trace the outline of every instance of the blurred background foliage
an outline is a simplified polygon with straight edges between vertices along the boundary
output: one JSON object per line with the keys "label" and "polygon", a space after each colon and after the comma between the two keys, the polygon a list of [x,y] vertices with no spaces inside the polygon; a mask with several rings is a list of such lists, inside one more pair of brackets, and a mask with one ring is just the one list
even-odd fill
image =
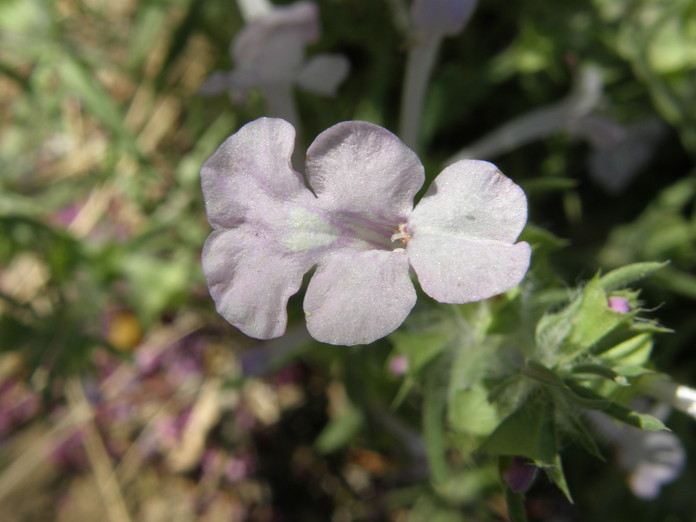
{"label": "blurred background foliage", "polygon": [[[115,520],[338,520],[504,520],[504,503],[493,466],[476,467],[481,455],[449,452],[458,472],[443,483],[428,481],[427,453],[453,436],[460,448],[469,447],[467,425],[485,426],[485,407],[447,413],[455,434],[436,432],[448,382],[421,382],[449,327],[431,328],[433,322],[454,320],[441,310],[420,309],[401,332],[367,347],[345,349],[317,345],[302,330],[301,297],[290,300],[292,327],[285,338],[263,344],[244,337],[216,314],[199,267],[201,246],[209,231],[199,187],[199,167],[225,138],[243,124],[264,114],[263,99],[253,94],[246,105],[235,107],[227,96],[201,97],[197,90],[211,70],[232,68],[228,46],[243,22],[232,0],[0,0],[0,487],[0,504],[11,520]],[[501,170],[528,190],[531,223],[526,233],[537,246],[532,280],[567,297],[583,279],[637,261],[671,261],[643,283],[642,303],[672,334],[660,334],[654,351],[654,365],[683,382],[696,383],[694,301],[696,297],[696,177],[696,4],[689,0],[571,0],[566,2],[482,0],[464,34],[445,40],[428,93],[421,137],[421,157],[431,180],[451,155],[515,118],[562,100],[572,92],[583,66],[599,71],[601,93],[582,125],[571,122],[494,158]],[[361,118],[395,130],[408,38],[400,28],[399,1],[320,0],[322,36],[310,50],[345,53],[352,69],[335,100],[296,92],[307,141],[335,122]],[[575,506],[547,481],[539,481],[528,497],[530,520],[694,521],[696,473],[692,465],[653,502],[633,498],[608,448],[602,463],[570,445],[564,466]],[[669,423],[694,459],[694,423],[675,414]],[[631,164],[621,189],[606,190],[601,175]],[[389,368],[394,355],[408,352],[411,378]],[[606,147],[591,123],[617,131]],[[647,121],[658,131],[632,132],[634,124]],[[478,309],[465,307],[460,313],[472,320]],[[422,414],[428,443],[424,448],[420,431]]]}

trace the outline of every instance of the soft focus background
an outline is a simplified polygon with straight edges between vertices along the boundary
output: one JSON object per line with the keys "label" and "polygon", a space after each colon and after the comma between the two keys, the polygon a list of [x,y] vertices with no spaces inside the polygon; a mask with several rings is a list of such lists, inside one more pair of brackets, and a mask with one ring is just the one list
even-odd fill
{"label": "soft focus background", "polygon": [[[388,338],[356,349],[322,346],[308,338],[302,324],[301,296],[290,300],[291,326],[285,338],[263,343],[244,337],[215,313],[199,265],[201,246],[209,231],[199,187],[199,167],[224,139],[243,124],[264,114],[263,99],[253,93],[244,105],[234,105],[227,95],[201,97],[198,90],[211,70],[232,68],[228,45],[244,22],[233,0],[0,0],[0,511],[3,521],[406,521],[505,520],[503,497],[491,466],[464,475],[449,493],[430,489],[420,433],[419,393],[392,408],[404,372]],[[483,0],[463,34],[445,39],[426,100],[419,153],[431,180],[449,157],[510,121],[542,108],[563,107],[568,110],[537,115],[549,131],[490,158],[528,192],[531,223],[549,232],[537,277],[549,277],[569,287],[602,271],[636,261],[671,260],[671,264],[642,283],[642,298],[672,333],[658,336],[653,363],[680,382],[696,384],[696,213],[696,4],[688,0],[571,0],[567,2]],[[349,119],[365,119],[396,131],[408,38],[399,27],[399,0],[320,0],[322,36],[308,51],[343,53],[352,69],[334,99],[296,92],[307,143],[328,126]],[[575,506],[543,478],[527,495],[531,521],[696,521],[695,421],[675,412],[667,422],[683,442],[689,458],[681,476],[650,501],[633,497],[608,445],[605,463],[571,445],[564,449],[565,467]],[[598,94],[588,102],[577,92],[589,73]]]}

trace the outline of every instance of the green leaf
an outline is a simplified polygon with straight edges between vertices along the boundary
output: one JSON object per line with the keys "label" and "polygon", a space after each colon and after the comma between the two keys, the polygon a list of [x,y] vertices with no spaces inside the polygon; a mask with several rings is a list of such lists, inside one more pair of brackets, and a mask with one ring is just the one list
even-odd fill
{"label": "green leaf", "polygon": [[668,260],[667,262],[645,262],[632,264],[613,270],[601,277],[599,281],[602,289],[606,292],[625,287],[629,284],[644,278],[659,270],[669,264]]}
{"label": "green leaf", "polygon": [[600,359],[613,367],[616,366],[641,366],[648,361],[652,348],[653,342],[651,333],[642,333],[618,344],[599,355]]}
{"label": "green leaf", "polygon": [[553,465],[544,467],[544,470],[549,479],[563,492],[567,499],[571,504],[574,503],[563,470],[561,460],[559,455],[556,455]]}
{"label": "green leaf", "polygon": [[593,347],[600,340],[620,325],[629,323],[636,313],[623,314],[614,311],[609,308],[606,294],[599,278],[595,276],[585,287],[579,299],[579,304],[572,320],[572,328],[562,348],[564,360],[571,360]]}
{"label": "green leaf", "polygon": [[409,374],[413,375],[417,374],[429,363],[447,347],[452,340],[452,334],[449,328],[445,327],[441,327],[442,319],[436,325],[432,325],[426,330],[421,331],[408,329],[393,332],[389,337],[399,353],[403,354],[408,356],[409,366]]}
{"label": "green leaf", "polygon": [[448,408],[448,416],[450,424],[455,431],[462,433],[467,433],[482,436],[490,434],[497,424],[499,420],[497,410],[488,400],[488,393],[481,385],[476,385],[468,389],[462,390],[457,390],[453,393],[451,393]]}
{"label": "green leaf", "polygon": [[542,365],[532,360],[527,360],[522,369],[522,374],[542,384],[556,388],[565,388],[565,384],[561,378],[556,373]]}
{"label": "green leaf", "polygon": [[537,324],[535,334],[536,344],[541,352],[555,358],[557,352],[569,335],[573,326],[572,318],[579,305],[578,300],[572,302],[565,308],[559,312],[544,315]]}
{"label": "green leaf", "polygon": [[164,260],[152,255],[135,252],[124,258],[121,268],[126,278],[131,282],[133,290],[131,296],[134,305],[145,322],[151,321],[162,312],[175,304],[177,299],[184,295],[185,290],[190,280],[190,275],[193,271],[192,260],[183,255]]}
{"label": "green leaf", "polygon": [[531,398],[505,419],[501,423],[479,449],[485,453],[497,455],[520,456],[529,458],[544,465],[553,465],[558,451],[558,446],[554,415],[554,409],[552,404],[543,394],[538,394]]}
{"label": "green leaf", "polygon": [[[391,405],[393,409],[398,407],[407,396],[412,387],[421,379],[423,370],[428,365],[452,343],[454,334],[446,321],[439,317],[434,323],[432,320],[434,316],[423,314],[409,320],[408,328],[393,332],[389,337],[397,352],[408,357],[408,371]],[[425,319],[429,319],[425,328],[417,328],[418,323]]]}
{"label": "green leaf", "polygon": [[323,454],[331,453],[347,445],[359,431],[362,427],[364,423],[364,418],[362,412],[351,404],[347,404],[342,410],[331,419],[323,429],[315,441],[315,445],[318,451]]}
{"label": "green leaf", "polygon": [[584,406],[593,409],[598,409],[620,421],[638,428],[649,431],[658,431],[667,430],[666,426],[658,419],[651,415],[637,412],[618,404],[571,380],[566,380],[570,392],[576,396],[591,402],[586,404],[596,403],[597,407],[588,406]]}
{"label": "green leaf", "polygon": [[581,412],[577,411],[571,411],[569,412],[565,412],[565,418],[569,423],[573,431],[572,434],[588,453],[602,461],[606,461],[598,446],[593,435],[588,428],[588,424],[585,418],[581,417]]}
{"label": "green leaf", "polygon": [[588,364],[580,364],[573,366],[570,373],[577,374],[586,374],[595,375],[611,381],[621,386],[628,386],[629,384],[625,377],[617,373],[611,369],[603,365],[586,363]]}

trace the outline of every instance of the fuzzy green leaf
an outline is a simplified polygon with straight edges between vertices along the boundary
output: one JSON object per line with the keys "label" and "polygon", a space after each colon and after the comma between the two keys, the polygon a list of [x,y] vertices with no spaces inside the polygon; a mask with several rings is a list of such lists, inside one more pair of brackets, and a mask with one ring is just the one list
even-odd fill
{"label": "fuzzy green leaf", "polygon": [[598,409],[620,421],[638,428],[649,431],[658,431],[667,430],[666,426],[658,419],[651,415],[637,412],[611,401],[589,389],[582,386],[570,380],[565,381],[572,394],[587,401],[596,403],[597,407],[584,406],[593,409]]}
{"label": "fuzzy green leaf", "polygon": [[603,289],[608,292],[609,291],[624,287],[629,284],[644,278],[666,266],[670,262],[643,262],[632,264],[613,270],[601,277],[599,281]]}
{"label": "fuzzy green leaf", "polygon": [[501,422],[488,439],[481,445],[480,450],[488,454],[526,457],[546,465],[553,465],[558,451],[557,436],[555,426],[553,405],[541,395],[538,395],[528,401]]}

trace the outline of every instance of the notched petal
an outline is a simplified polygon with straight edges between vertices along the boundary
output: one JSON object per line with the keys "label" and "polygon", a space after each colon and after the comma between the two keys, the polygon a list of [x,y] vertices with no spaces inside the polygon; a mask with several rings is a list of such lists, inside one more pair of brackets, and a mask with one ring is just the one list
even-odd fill
{"label": "notched petal", "polygon": [[330,256],[320,262],[307,290],[304,303],[308,329],[313,337],[322,342],[339,345],[368,344],[394,331],[407,317],[416,301],[416,292],[409,278],[408,259],[404,254],[384,251],[338,253]]}
{"label": "notched petal", "polygon": [[273,237],[265,236],[262,232],[248,225],[243,225],[235,229],[214,231],[205,242],[202,257],[203,271],[218,312],[229,322],[251,337],[269,339],[283,335],[287,322],[287,300],[298,291],[304,275],[311,267],[314,261],[310,255],[289,254],[278,248]]}
{"label": "notched petal", "polygon": [[409,223],[415,235],[422,233],[445,235],[466,239],[485,239],[511,243],[518,237],[524,227],[527,217],[527,199],[521,188],[499,171],[495,165],[484,161],[470,160],[461,160],[444,169],[436,178],[414,210]]}
{"label": "notched petal", "polygon": [[424,182],[424,169],[417,156],[397,137],[386,129],[366,122],[351,121],[338,124],[321,133],[308,149],[306,167],[308,182],[319,198],[321,205],[328,210],[372,216],[399,218],[406,216],[412,210],[413,198]]}
{"label": "notched petal", "polygon": [[407,245],[407,252],[422,289],[433,298],[440,302],[456,304],[479,301],[510,290],[519,284],[528,270],[532,250],[525,241],[512,245],[499,242],[460,239],[443,236],[414,235]]}
{"label": "notched petal", "polygon": [[201,183],[209,221],[214,228],[231,228],[242,222],[262,218],[270,209],[296,198],[308,199],[312,195],[305,186],[301,176],[293,170],[290,162],[294,146],[295,130],[287,121],[273,118],[261,118],[245,125],[240,130],[225,141],[201,168]]}

